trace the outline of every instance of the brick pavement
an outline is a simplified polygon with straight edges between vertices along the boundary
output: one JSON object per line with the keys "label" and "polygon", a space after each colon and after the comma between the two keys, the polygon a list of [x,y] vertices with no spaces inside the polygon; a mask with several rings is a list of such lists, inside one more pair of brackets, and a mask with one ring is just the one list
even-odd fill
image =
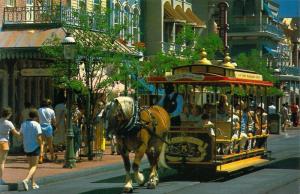
{"label": "brick pavement", "polygon": [[[58,159],[54,162],[47,162],[38,165],[38,169],[35,176],[38,179],[44,177],[55,175],[63,174],[73,172],[99,167],[111,164],[121,163],[121,157],[118,155],[110,155],[110,150],[111,149],[107,148],[104,154],[102,159],[96,158],[92,161],[88,161],[87,157],[81,157],[81,159],[77,161],[75,168],[71,169],[63,168],[64,160],[63,161],[64,156],[64,152],[58,153]],[[8,156],[5,167],[4,174],[4,180],[8,183],[15,183],[19,182],[24,179],[28,171],[28,166],[26,156],[22,155],[17,156]]]}

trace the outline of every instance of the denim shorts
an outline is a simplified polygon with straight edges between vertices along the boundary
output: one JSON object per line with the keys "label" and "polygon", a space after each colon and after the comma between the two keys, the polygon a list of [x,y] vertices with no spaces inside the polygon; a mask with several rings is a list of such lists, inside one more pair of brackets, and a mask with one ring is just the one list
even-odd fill
{"label": "denim shorts", "polygon": [[42,134],[46,137],[52,137],[53,135],[53,128],[51,124],[43,123],[42,125],[41,123]]}
{"label": "denim shorts", "polygon": [[25,152],[26,156],[39,156],[40,154],[40,147],[38,147],[32,152]]}

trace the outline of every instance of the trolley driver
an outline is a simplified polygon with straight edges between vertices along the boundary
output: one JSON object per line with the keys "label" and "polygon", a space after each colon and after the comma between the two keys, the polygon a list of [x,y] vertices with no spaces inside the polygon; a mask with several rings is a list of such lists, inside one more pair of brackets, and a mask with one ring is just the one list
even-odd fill
{"label": "trolley driver", "polygon": [[159,105],[163,107],[169,114],[171,118],[171,126],[180,126],[181,124],[180,114],[181,114],[183,107],[183,99],[182,95],[181,95],[174,90],[174,88],[173,84],[167,83],[169,84],[165,84],[165,94],[160,100],[158,104]]}

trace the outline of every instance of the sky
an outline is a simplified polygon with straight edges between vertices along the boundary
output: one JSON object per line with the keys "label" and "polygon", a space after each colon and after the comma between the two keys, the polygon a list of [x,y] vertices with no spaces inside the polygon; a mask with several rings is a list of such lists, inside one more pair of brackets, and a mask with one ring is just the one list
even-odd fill
{"label": "sky", "polygon": [[273,0],[276,2],[280,4],[280,8],[279,13],[280,17],[300,17],[300,0]]}

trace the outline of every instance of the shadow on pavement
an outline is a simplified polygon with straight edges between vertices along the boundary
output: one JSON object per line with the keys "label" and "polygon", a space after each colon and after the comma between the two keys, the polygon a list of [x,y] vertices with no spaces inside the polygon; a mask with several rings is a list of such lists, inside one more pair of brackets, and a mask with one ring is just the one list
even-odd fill
{"label": "shadow on pavement", "polygon": [[123,188],[121,187],[113,187],[115,188],[110,188],[96,189],[91,191],[80,193],[81,194],[101,194],[99,193],[104,194],[122,194],[123,192]]}
{"label": "shadow on pavement", "polygon": [[265,168],[280,169],[293,169],[300,170],[300,157],[291,157],[293,158],[289,158],[282,160],[278,161],[266,166]]}

